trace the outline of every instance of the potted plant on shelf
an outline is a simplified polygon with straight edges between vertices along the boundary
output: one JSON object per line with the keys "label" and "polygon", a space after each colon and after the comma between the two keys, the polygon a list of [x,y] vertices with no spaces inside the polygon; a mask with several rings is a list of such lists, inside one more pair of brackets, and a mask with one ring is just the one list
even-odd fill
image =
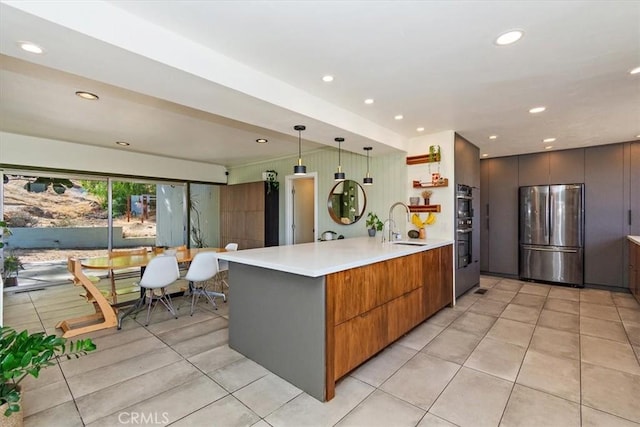
{"label": "potted plant on shelf", "polygon": [[20,383],[29,375],[38,378],[41,369],[56,364],[54,360],[64,356],[68,359],[75,358],[97,349],[91,339],[80,339],[75,342],[71,341],[67,343],[67,339],[53,335],[45,335],[44,331],[30,334],[25,330],[19,333],[9,327],[0,327],[0,415],[1,425],[22,425],[21,394]]}
{"label": "potted plant on shelf", "polygon": [[433,193],[431,190],[423,190],[421,193],[422,196],[424,200],[424,204],[428,206],[430,202],[430,198]]}
{"label": "potted plant on shelf", "polygon": [[369,237],[374,237],[377,231],[381,231],[385,225],[383,223],[374,212],[369,212],[367,216],[366,222],[366,226],[368,230]]}

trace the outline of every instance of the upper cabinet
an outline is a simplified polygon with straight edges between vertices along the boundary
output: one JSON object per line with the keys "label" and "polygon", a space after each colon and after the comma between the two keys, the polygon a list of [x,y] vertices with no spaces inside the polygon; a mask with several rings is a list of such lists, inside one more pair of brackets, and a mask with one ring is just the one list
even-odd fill
{"label": "upper cabinet", "polygon": [[519,186],[545,185],[549,184],[549,152],[544,152],[518,156],[519,165],[518,170],[518,182]]}
{"label": "upper cabinet", "polygon": [[575,149],[570,150],[555,151],[549,153],[549,184],[562,184],[585,183],[585,149]]}
{"label": "upper cabinet", "polygon": [[455,184],[462,184],[477,188],[480,188],[480,161],[479,148],[459,135],[455,133]]}
{"label": "upper cabinet", "polygon": [[584,169],[585,163],[585,156],[584,149],[575,149],[550,152],[537,153],[518,156],[519,160],[519,165],[518,178],[519,186],[544,185],[584,183],[585,175]]}

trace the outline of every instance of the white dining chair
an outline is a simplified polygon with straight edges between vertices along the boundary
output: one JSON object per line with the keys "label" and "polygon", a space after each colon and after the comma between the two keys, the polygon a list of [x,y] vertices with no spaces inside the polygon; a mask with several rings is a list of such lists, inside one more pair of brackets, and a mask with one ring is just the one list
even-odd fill
{"label": "white dining chair", "polygon": [[190,315],[193,315],[195,307],[200,296],[205,296],[214,308],[217,309],[215,298],[220,296],[226,302],[226,297],[224,293],[212,291],[207,289],[209,282],[216,277],[219,271],[219,266],[216,252],[200,252],[195,255],[184,278],[189,281],[189,288],[191,295],[191,304]]}
{"label": "white dining chair", "polygon": [[138,285],[144,289],[143,304],[147,304],[147,314],[145,326],[148,326],[152,309],[156,306],[158,302],[162,303],[173,316],[177,319],[177,313],[172,303],[170,295],[166,291],[167,287],[179,279],[179,270],[177,260],[175,256],[159,255],[150,260]]}
{"label": "white dining chair", "polygon": [[[228,270],[229,268],[228,261],[224,260],[219,260],[219,272],[222,282],[228,290],[229,286],[227,281],[228,275]],[[225,251],[237,251],[238,247],[238,243],[228,243],[225,247]]]}

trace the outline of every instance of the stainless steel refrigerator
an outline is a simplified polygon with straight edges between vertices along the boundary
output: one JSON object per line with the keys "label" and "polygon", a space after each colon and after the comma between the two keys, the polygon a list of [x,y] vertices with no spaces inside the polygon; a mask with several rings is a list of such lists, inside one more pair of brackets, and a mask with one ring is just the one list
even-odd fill
{"label": "stainless steel refrigerator", "polygon": [[519,192],[520,207],[519,212],[519,234],[520,252],[519,275],[521,279],[536,280],[582,286],[584,281],[584,184],[572,184],[568,185],[532,186],[520,187]]}

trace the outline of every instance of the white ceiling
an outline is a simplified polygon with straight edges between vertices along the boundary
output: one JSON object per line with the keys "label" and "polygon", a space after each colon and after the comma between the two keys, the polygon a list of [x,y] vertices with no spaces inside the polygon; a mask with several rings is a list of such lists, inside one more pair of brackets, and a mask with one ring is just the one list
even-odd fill
{"label": "white ceiling", "polygon": [[[491,157],[542,151],[544,138],[555,137],[554,150],[635,140],[640,132],[640,74],[630,75],[628,71],[640,65],[640,1],[158,1],[44,2],[0,1],[0,130],[231,166],[297,154],[296,124],[305,124],[303,152],[331,144],[336,136],[346,137],[344,148],[361,154],[363,145],[373,145],[373,156],[405,149],[408,140],[425,134],[454,129]],[[524,38],[512,46],[498,46],[493,43],[498,34],[515,27],[525,31]],[[46,50],[41,56],[19,50],[17,41],[34,41]],[[98,93],[100,101],[84,101],[73,95],[77,89]],[[538,104],[548,107],[546,112],[534,116],[527,111]],[[116,148],[114,141],[130,141],[130,148]],[[336,77],[332,84],[321,81],[326,73]],[[255,138],[269,138],[269,144],[256,144]],[[374,105],[364,105],[364,98],[375,98]],[[394,121],[395,114],[403,114],[404,120]]]}

